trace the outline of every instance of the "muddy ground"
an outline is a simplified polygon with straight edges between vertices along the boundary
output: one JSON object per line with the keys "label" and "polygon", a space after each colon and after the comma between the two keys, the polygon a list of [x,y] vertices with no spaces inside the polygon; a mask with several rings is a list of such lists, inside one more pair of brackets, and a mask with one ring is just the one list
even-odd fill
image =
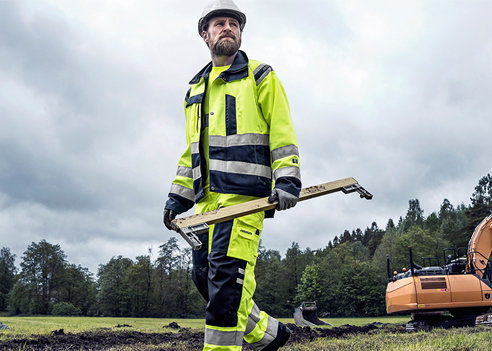
{"label": "muddy ground", "polygon": [[[37,336],[27,339],[17,339],[5,341],[0,341],[0,350],[43,350],[47,351],[76,350],[107,350],[111,349],[134,350],[146,349],[153,345],[158,345],[152,350],[166,351],[201,350],[203,345],[203,332],[192,331],[186,328],[181,328],[175,322],[165,327],[177,328],[177,333],[166,332],[160,333],[143,333],[131,330],[130,326],[124,325],[115,327],[128,327],[123,330],[102,330],[72,334],[63,332],[63,329],[57,330],[46,336]],[[300,328],[293,324],[288,324],[292,334],[287,344],[311,341],[317,338],[339,338],[355,334],[368,334],[380,329],[386,329],[395,332],[405,332],[405,325],[383,324],[374,323],[362,327],[348,325],[331,328]],[[252,350],[245,344],[243,350]]]}

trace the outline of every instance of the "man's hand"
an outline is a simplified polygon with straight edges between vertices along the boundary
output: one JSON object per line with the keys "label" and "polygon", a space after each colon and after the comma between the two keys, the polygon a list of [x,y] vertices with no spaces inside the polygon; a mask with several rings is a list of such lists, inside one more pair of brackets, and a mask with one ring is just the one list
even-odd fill
{"label": "man's hand", "polygon": [[175,229],[172,223],[171,223],[175,218],[177,214],[174,210],[169,209],[165,208],[167,209],[164,209],[163,218],[164,225],[170,230],[175,230]]}
{"label": "man's hand", "polygon": [[298,197],[278,188],[274,188],[268,200],[271,203],[277,200],[278,200],[278,205],[277,203],[276,209],[280,211],[288,209],[295,206],[298,200]]}

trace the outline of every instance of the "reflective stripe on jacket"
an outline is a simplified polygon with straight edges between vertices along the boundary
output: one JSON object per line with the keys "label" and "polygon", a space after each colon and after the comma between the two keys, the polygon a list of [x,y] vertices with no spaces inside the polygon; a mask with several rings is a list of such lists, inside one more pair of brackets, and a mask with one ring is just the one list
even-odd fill
{"label": "reflective stripe on jacket", "polygon": [[[185,98],[185,108],[187,148],[179,160],[176,177],[172,184],[166,208],[173,209],[179,213],[186,211],[204,197],[204,184],[202,174],[207,168],[205,162],[208,162],[210,192],[261,197],[270,195],[273,181],[275,186],[298,196],[301,188],[299,155],[298,148],[287,99],[283,88],[275,73],[270,66],[253,60],[249,60],[244,52],[239,51],[231,67],[220,74],[214,82],[208,82],[208,76],[212,66],[211,62],[205,67],[190,81],[191,87]],[[209,160],[204,159],[200,137],[202,125],[209,125]],[[203,110],[206,89],[210,89],[209,110],[206,116]]]}

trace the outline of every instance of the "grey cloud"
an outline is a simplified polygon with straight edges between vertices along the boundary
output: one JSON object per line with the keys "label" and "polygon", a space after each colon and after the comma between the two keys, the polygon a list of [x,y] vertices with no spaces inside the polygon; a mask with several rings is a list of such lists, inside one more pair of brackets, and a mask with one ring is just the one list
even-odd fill
{"label": "grey cloud", "polygon": [[[24,1],[0,1],[0,115],[0,233],[2,244],[13,248],[18,257],[31,241],[44,238],[64,243],[70,260],[92,267],[115,255],[146,254],[146,247],[167,240],[171,234],[163,230],[160,213],[184,145],[184,123],[182,103],[188,80],[209,60],[207,50],[196,34],[196,19],[203,4],[195,4],[196,12],[181,3],[141,2],[113,8],[109,4],[94,11],[96,3],[42,2],[42,11]],[[300,147],[304,186],[352,176],[375,195],[373,201],[362,201],[356,196],[331,195],[322,199],[309,201],[265,224],[264,244],[283,253],[293,240],[303,247],[321,248],[345,229],[365,228],[375,220],[383,228],[388,219],[404,215],[410,198],[419,198],[426,214],[434,211],[445,197],[466,203],[478,179],[489,171],[491,160],[488,149],[492,52],[486,42],[492,30],[488,16],[491,4],[473,5],[459,1],[397,5],[388,10],[385,2],[357,3],[347,11],[348,2],[243,2],[237,4],[247,12],[248,24],[244,33],[244,48],[250,57],[272,64],[281,79],[289,98]],[[373,37],[365,36],[358,20],[373,13],[387,31]],[[109,13],[111,35],[91,22]]]}
{"label": "grey cloud", "polygon": [[[33,201],[42,203],[50,207],[63,208],[96,209],[108,200],[108,189],[112,189],[117,194],[123,184],[118,184],[118,174],[112,174],[104,160],[108,155],[129,151],[130,147],[123,145],[136,143],[147,123],[145,105],[150,105],[140,78],[133,71],[124,71],[125,65],[118,66],[104,56],[96,56],[81,49],[80,45],[91,40],[76,33],[62,20],[57,18],[34,17],[27,21],[14,2],[2,2],[2,11],[5,21],[1,21],[0,47],[4,54],[2,65],[5,72],[13,77],[31,93],[22,92],[18,98],[23,99],[18,105],[29,105],[32,95],[37,95],[37,106],[24,111],[20,108],[2,109],[3,119],[9,121],[5,131],[13,138],[2,137],[2,187],[7,194],[20,201]],[[139,90],[141,95],[135,96],[135,90]],[[4,91],[5,99],[10,91]]]}

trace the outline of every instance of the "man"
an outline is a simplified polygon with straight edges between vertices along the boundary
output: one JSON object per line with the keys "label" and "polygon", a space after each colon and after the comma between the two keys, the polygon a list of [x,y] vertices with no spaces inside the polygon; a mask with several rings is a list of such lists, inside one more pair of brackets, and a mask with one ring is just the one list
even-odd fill
{"label": "man", "polygon": [[[276,208],[281,211],[296,205],[301,187],[298,149],[287,100],[281,84],[270,66],[248,58],[240,49],[242,32],[247,18],[231,0],[216,0],[206,7],[198,25],[199,33],[210,50],[212,62],[206,66],[190,81],[191,87],[185,97],[185,108],[187,148],[179,161],[176,177],[172,184],[164,212],[164,224],[172,231],[171,221],[179,214],[186,211],[196,204],[195,213],[201,213],[267,196],[270,202],[278,201]],[[273,217],[273,213],[261,212],[210,226],[210,232],[199,237],[203,244],[201,249],[193,252],[193,280],[200,293],[207,300],[204,350],[241,350],[243,338],[256,350],[270,351],[279,349],[290,337],[290,329],[258,308],[252,299],[256,287],[254,271],[264,217]]]}

